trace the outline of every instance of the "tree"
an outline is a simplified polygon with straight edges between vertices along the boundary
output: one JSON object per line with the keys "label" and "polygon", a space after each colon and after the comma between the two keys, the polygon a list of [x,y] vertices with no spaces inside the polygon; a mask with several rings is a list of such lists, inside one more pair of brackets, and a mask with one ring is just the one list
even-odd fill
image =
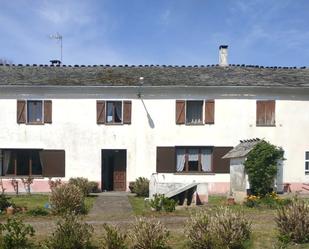
{"label": "tree", "polygon": [[274,180],[277,173],[277,164],[279,160],[284,160],[283,156],[284,152],[281,147],[277,147],[263,140],[260,143],[256,144],[254,148],[250,151],[244,164],[246,172],[248,175],[251,190],[252,194],[258,194],[263,196],[271,191],[273,186]]}

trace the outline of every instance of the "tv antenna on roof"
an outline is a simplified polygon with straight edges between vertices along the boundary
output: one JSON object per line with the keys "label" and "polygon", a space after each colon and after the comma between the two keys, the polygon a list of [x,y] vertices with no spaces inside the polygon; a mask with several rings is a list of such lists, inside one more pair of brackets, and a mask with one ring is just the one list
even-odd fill
{"label": "tv antenna on roof", "polygon": [[60,42],[60,60],[62,64],[62,48],[63,48],[62,44],[62,40],[63,36],[61,35],[57,32],[58,33],[49,36],[50,39],[54,39],[59,42]]}

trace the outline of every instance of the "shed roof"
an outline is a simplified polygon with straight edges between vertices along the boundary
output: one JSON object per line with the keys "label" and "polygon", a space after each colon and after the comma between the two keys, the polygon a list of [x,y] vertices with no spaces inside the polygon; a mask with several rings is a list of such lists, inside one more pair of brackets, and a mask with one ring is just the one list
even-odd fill
{"label": "shed roof", "polygon": [[143,86],[199,86],[222,87],[265,87],[280,88],[284,87],[305,88],[309,88],[309,68],[283,67],[268,67],[248,65],[231,65],[227,67],[221,67],[217,65],[199,66],[160,66],[148,65],[130,66],[126,65],[114,66],[106,65],[80,66],[76,65],[72,66],[25,65],[0,65],[0,86],[140,86],[139,78],[144,77]]}
{"label": "shed roof", "polygon": [[225,155],[222,158],[228,159],[233,158],[241,158],[247,156],[248,153],[253,149],[255,145],[262,141],[258,138],[256,138],[254,139],[242,140],[241,139],[239,144],[231,150]]}

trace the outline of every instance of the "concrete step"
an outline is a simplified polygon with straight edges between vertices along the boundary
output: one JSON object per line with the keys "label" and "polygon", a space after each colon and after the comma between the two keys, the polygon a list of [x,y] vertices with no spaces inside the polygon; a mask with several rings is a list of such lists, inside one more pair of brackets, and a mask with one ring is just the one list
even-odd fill
{"label": "concrete step", "polygon": [[179,194],[192,188],[197,186],[199,184],[197,183],[191,183],[186,185],[185,185],[179,188],[168,192],[164,194],[166,196],[164,197],[170,198]]}

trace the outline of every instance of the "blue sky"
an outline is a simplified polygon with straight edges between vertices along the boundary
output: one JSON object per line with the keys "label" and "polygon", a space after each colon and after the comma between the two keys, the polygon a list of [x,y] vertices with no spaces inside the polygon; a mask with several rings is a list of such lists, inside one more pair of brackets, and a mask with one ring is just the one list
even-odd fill
{"label": "blue sky", "polygon": [[58,32],[63,36],[63,64],[138,64],[194,65],[218,64],[218,45],[223,44],[229,44],[229,64],[249,64],[271,66],[309,66],[309,0],[100,0],[52,0],[48,1],[40,0],[0,0],[0,58],[10,59],[13,63],[48,64],[50,59],[59,58],[59,44],[54,40],[49,39],[49,35]]}

